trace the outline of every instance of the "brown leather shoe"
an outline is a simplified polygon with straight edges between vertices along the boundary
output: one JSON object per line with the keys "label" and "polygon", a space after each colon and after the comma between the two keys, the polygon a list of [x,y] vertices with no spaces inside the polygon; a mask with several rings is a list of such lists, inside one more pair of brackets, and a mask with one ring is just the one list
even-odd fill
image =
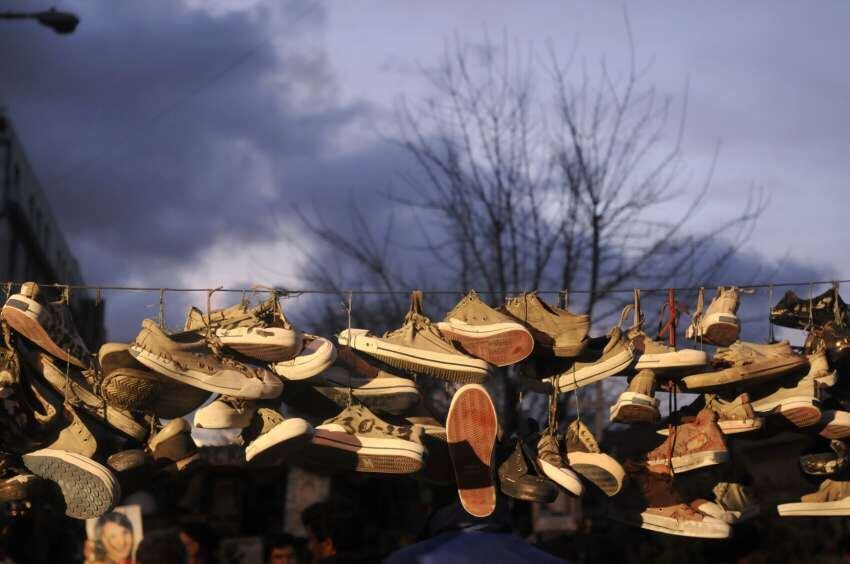
{"label": "brown leather shoe", "polygon": [[710,410],[702,409],[692,423],[683,423],[672,427],[665,441],[660,446],[646,454],[645,461],[649,465],[669,468],[673,473],[681,473],[703,467],[717,464],[727,461],[729,456],[722,433],[717,424],[717,414]]}

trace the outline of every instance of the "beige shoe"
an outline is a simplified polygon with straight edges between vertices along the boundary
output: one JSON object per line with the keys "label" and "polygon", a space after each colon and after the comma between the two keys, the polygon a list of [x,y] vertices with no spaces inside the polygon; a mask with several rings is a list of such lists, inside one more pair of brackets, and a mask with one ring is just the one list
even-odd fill
{"label": "beige shoe", "polygon": [[192,438],[190,425],[184,418],[177,418],[172,420],[154,435],[150,439],[147,444],[147,450],[152,456],[156,465],[167,471],[181,471],[201,458],[197,447]]}
{"label": "beige shoe", "polygon": [[850,482],[825,479],[816,492],[802,496],[800,503],[789,503],[778,505],[777,509],[781,517],[810,516],[845,516],[850,515]]}
{"label": "beige shoe", "polygon": [[646,454],[646,464],[651,466],[666,467],[671,469],[675,473],[682,473],[703,467],[722,463],[727,461],[729,456],[722,433],[717,424],[717,415],[709,409],[703,409],[692,422],[673,426],[665,441],[660,446]]}
{"label": "beige shoe", "polygon": [[211,403],[195,411],[193,423],[196,428],[213,429],[245,428],[249,426],[258,408],[257,402],[253,400],[247,400],[225,396],[220,396]]}
{"label": "beige shoe", "polygon": [[566,458],[571,468],[594,484],[608,496],[614,496],[622,489],[625,477],[625,470],[613,457],[601,451],[593,434],[587,426],[579,420],[575,420],[567,429],[565,436]]}
{"label": "beige shoe", "polygon": [[807,369],[809,364],[806,358],[793,353],[787,340],[773,344],[759,344],[739,341],[726,348],[718,349],[712,361],[715,371],[686,376],[680,380],[686,391],[711,391],[735,384],[751,384],[764,381]]}
{"label": "beige shoe", "polygon": [[314,335],[302,334],[303,345],[299,353],[291,359],[275,363],[272,368],[278,376],[287,380],[303,380],[312,378],[328,368],[333,364],[337,356],[336,349],[330,340]]}
{"label": "beige shoe", "polygon": [[562,454],[557,437],[547,429],[542,432],[537,445],[537,465],[544,476],[574,496],[581,496],[583,492],[583,486],[577,474],[570,468]]}
{"label": "beige shoe", "polygon": [[488,362],[463,354],[452,345],[421,311],[422,292],[416,291],[411,294],[411,304],[410,309],[401,328],[387,333],[382,337],[377,337],[362,329],[343,330],[338,337],[340,345],[349,346],[376,358],[395,368],[417,372],[454,382],[483,382],[491,372]]}
{"label": "beige shoe", "polygon": [[519,362],[531,354],[534,346],[534,340],[530,332],[513,318],[492,308],[481,300],[475,291],[471,290],[446,316],[443,322],[438,323],[437,327],[444,336],[465,352],[496,366],[506,366]]}
{"label": "beige shoe", "polygon": [[781,415],[790,422],[798,427],[807,427],[817,424],[821,419],[821,413],[819,395],[820,386],[812,376],[792,375],[787,378],[774,380],[757,390],[753,390],[750,394],[752,407],[755,413],[763,416],[776,413]]}
{"label": "beige shoe", "polygon": [[634,303],[625,307],[621,315],[621,319],[625,319],[631,309],[634,319],[632,327],[627,333],[627,337],[632,345],[636,359],[635,370],[651,369],[657,373],[668,372],[677,372],[708,365],[708,355],[703,351],[688,349],[677,349],[655,340],[642,330],[644,319],[640,304],[640,290],[635,290]]}
{"label": "beige shoe", "polygon": [[704,300],[704,289],[700,288],[697,307],[690,324],[686,330],[685,336],[689,339],[719,346],[729,346],[738,339],[740,332],[740,322],[736,314],[739,304],[738,288],[732,287],[719,287],[716,295],[707,309],[703,312]]}
{"label": "beige shoe", "polygon": [[821,436],[830,439],[842,439],[850,437],[850,412],[839,410],[824,410],[821,416],[819,424],[820,429],[817,433]]}
{"label": "beige shoe", "polygon": [[302,418],[285,418],[276,410],[266,407],[261,407],[255,414],[250,424],[242,433],[243,440],[247,445],[245,449],[245,457],[247,462],[255,466],[275,466],[286,463],[309,445],[314,435],[314,430],[311,424]]}
{"label": "beige shoe", "polygon": [[152,320],[147,319],[142,322],[142,329],[131,346],[129,351],[138,361],[154,371],[185,384],[209,391],[247,399],[271,399],[280,395],[282,388],[282,381],[266,369],[252,367],[235,361],[227,357],[218,357],[214,355],[201,335],[191,332],[168,335]]}
{"label": "beige shoe", "polygon": [[699,511],[732,525],[750,520],[760,514],[760,507],[756,502],[752,489],[739,483],[719,482],[713,489],[714,501],[699,500],[691,504]]}
{"label": "beige shoe", "polygon": [[614,405],[609,408],[609,418],[611,422],[630,423],[656,423],[660,420],[659,401],[655,396],[656,380],[655,372],[645,369],[638,372],[630,381],[627,390],[621,393]]}
{"label": "beige shoe", "polygon": [[[750,395],[745,392],[728,399],[716,394],[705,394],[696,399],[693,403],[680,409],[671,420],[675,420],[679,423],[692,423],[703,409],[708,409],[714,412],[718,417],[717,422],[719,429],[726,435],[754,431],[763,427],[764,421],[762,417],[757,416],[750,402]],[[664,426],[656,432],[661,435],[667,436],[669,432],[668,426]]]}
{"label": "beige shoe", "polygon": [[568,311],[548,305],[535,293],[529,293],[513,298],[508,298],[502,310],[526,325],[530,330],[536,344],[543,350],[560,357],[573,357],[582,353],[586,346],[586,340],[590,325],[590,318],[586,315],[574,314]]}

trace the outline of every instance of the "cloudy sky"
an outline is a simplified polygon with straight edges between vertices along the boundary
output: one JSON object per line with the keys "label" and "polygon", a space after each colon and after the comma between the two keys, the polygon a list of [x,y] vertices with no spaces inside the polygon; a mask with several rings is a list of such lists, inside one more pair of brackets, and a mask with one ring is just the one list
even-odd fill
{"label": "cloudy sky", "polygon": [[[393,186],[410,162],[386,139],[393,126],[393,106],[401,95],[415,101],[428,91],[417,69],[434,64],[452,37],[475,42],[488,33],[544,50],[548,41],[557,54],[594,65],[604,56],[613,69],[623,69],[629,52],[623,4],[612,2],[284,2],[183,0],[178,2],[59,2],[58,7],[78,13],[82,21],[74,35],[59,36],[30,22],[0,22],[0,103],[11,117],[89,283],[209,287],[252,283],[296,286],[299,279],[291,241],[311,250],[292,209],[319,206],[338,219],[352,198],[382,214],[377,191]],[[850,62],[850,5],[843,2],[683,3],[642,2],[627,9],[639,60],[653,62],[646,79],[680,105],[686,82],[689,91],[684,151],[688,173],[699,179],[707,170],[717,143],[722,146],[710,198],[695,229],[705,230],[739,210],[748,187],[762,186],[771,198],[750,242],[747,258],[772,265],[786,257],[806,267],[786,274],[850,278],[846,255],[850,201]],[[113,298],[109,323],[123,318],[155,298]],[[0,9],[41,9],[47,4],[7,0]]]}

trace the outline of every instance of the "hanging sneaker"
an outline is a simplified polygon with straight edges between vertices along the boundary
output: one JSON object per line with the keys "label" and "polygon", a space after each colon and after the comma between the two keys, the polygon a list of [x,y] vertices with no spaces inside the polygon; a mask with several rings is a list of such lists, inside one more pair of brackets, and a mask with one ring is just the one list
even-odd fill
{"label": "hanging sneaker", "polygon": [[302,345],[301,334],[286,318],[280,309],[277,298],[273,296],[252,309],[245,304],[239,304],[223,309],[213,311],[206,317],[199,309],[191,307],[183,330],[187,331],[200,331],[210,325],[223,346],[248,357],[267,362],[278,362],[290,359],[299,353]]}
{"label": "hanging sneaker", "polygon": [[689,339],[723,347],[730,346],[738,339],[740,332],[740,322],[736,314],[739,306],[738,289],[733,286],[728,287],[719,287],[716,295],[707,309],[703,312],[704,298],[704,288],[699,290],[698,304],[691,323],[686,330],[685,336]]}
{"label": "hanging sneaker", "polygon": [[218,357],[214,355],[201,335],[191,332],[168,335],[153,320],[147,319],[142,322],[142,329],[129,349],[134,358],[152,370],[183,383],[212,392],[248,399],[270,399],[281,395],[282,381],[268,370],[249,366],[226,357]]}
{"label": "hanging sneaker", "polygon": [[839,410],[823,410],[821,418],[818,424],[819,428],[818,433],[822,437],[830,439],[842,439],[850,437],[850,412]]}
{"label": "hanging sneaker", "polygon": [[129,345],[124,343],[106,343],[99,348],[98,357],[101,370],[100,392],[108,404],[127,410],[153,414],[168,419],[181,417],[199,408],[211,395],[209,391],[187,385],[155,373],[137,361],[129,352]]}
{"label": "hanging sneaker", "polygon": [[425,404],[424,398],[402,415],[389,415],[385,417],[388,422],[401,426],[412,426],[415,432],[421,431],[422,442],[428,454],[421,471],[412,477],[440,484],[454,484],[455,479],[448,446],[447,431],[444,425],[438,420],[434,416]]}
{"label": "hanging sneaker", "polygon": [[27,500],[34,501],[43,499],[46,489],[46,480],[33,474],[24,473],[0,479],[0,504]]}
{"label": "hanging sneaker", "polygon": [[363,329],[342,330],[337,339],[341,345],[346,345],[376,358],[395,368],[426,374],[453,382],[484,382],[491,371],[488,362],[463,354],[452,345],[422,312],[422,291],[416,291],[411,294],[411,304],[410,309],[401,328],[385,333],[383,337],[377,337]]}
{"label": "hanging sneaker", "polygon": [[830,322],[821,327],[811,330],[808,334],[804,345],[804,349],[807,354],[811,354],[820,349],[825,349],[830,363],[834,368],[845,369],[850,368],[850,328]]}
{"label": "hanging sneaker", "polygon": [[692,423],[702,409],[708,409],[714,412],[718,417],[717,424],[723,434],[728,435],[758,430],[763,427],[764,422],[763,418],[756,415],[750,403],[750,396],[745,392],[727,399],[719,394],[705,394],[699,397],[691,404],[680,409],[664,423],[657,433],[665,436],[669,434],[669,424]]}
{"label": "hanging sneaker", "polygon": [[567,429],[565,436],[566,458],[571,468],[595,485],[608,496],[614,496],[622,489],[625,477],[625,471],[618,461],[609,455],[602,452],[593,434],[587,426],[579,420],[575,420]]}
{"label": "hanging sneaker", "polygon": [[200,454],[196,445],[192,438],[190,425],[183,417],[172,420],[150,438],[147,444],[147,450],[152,456],[154,463],[159,470],[169,472],[180,472],[200,460]]}
{"label": "hanging sneaker", "polygon": [[542,477],[534,472],[533,465],[528,464],[521,439],[517,440],[515,448],[512,453],[499,467],[498,472],[500,489],[505,495],[520,500],[541,503],[551,503],[558,497],[558,490],[555,484],[549,479]]}
{"label": "hanging sneaker", "polygon": [[800,502],[783,504],[776,506],[780,516],[785,517],[810,516],[850,516],[850,482],[825,479],[817,491],[809,494],[803,495]]}
{"label": "hanging sneaker", "polygon": [[314,430],[311,424],[302,418],[285,418],[279,411],[267,407],[263,407],[257,410],[250,424],[242,433],[242,438],[246,445],[245,452],[245,460],[252,465],[266,467],[287,463],[292,457],[307,447],[314,435]]}
{"label": "hanging sneaker", "polygon": [[753,390],[750,394],[750,403],[755,413],[762,416],[777,413],[798,427],[807,427],[817,424],[821,419],[821,413],[819,397],[819,387],[814,378],[797,374],[770,382],[758,390]]}
{"label": "hanging sneaker", "polygon": [[574,496],[580,496],[583,492],[583,486],[577,474],[571,470],[562,455],[557,437],[546,428],[541,435],[537,445],[537,464],[544,476]]}
{"label": "hanging sneaker", "polygon": [[500,367],[518,363],[531,354],[534,346],[534,340],[530,332],[513,318],[492,308],[480,299],[476,291],[472,290],[446,315],[444,321],[437,323],[437,327],[445,337],[466,353]]}
{"label": "hanging sneaker", "polygon": [[290,359],[273,364],[272,368],[279,377],[292,381],[308,379],[313,377],[332,366],[337,357],[337,351],[332,342],[320,336],[306,334],[302,335],[303,345],[299,354]]}
{"label": "hanging sneaker", "polygon": [[691,505],[700,512],[723,521],[731,525],[739,524],[760,515],[760,508],[755,499],[752,489],[739,483],[719,482],[713,489],[714,501],[700,500],[695,501]]}
{"label": "hanging sneaker", "polygon": [[446,427],[449,450],[457,484],[459,498],[464,509],[472,516],[481,518],[489,516],[496,509],[496,493],[493,475],[493,468],[495,444],[498,428],[498,422],[494,405],[490,396],[482,386],[475,384],[468,384],[456,391],[452,398],[447,418]]}
{"label": "hanging sneaker", "polygon": [[397,426],[386,422],[367,409],[365,406],[353,404],[345,409],[338,415],[316,427],[309,448],[305,449],[304,456],[311,462],[330,470],[394,474],[410,474],[421,470],[426,452],[422,444],[421,431],[409,426]]}
{"label": "hanging sneaker", "polygon": [[692,349],[677,349],[654,339],[642,330],[643,320],[643,315],[640,311],[640,300],[638,291],[636,291],[635,304],[626,306],[621,315],[624,320],[630,309],[634,312],[634,321],[633,326],[626,334],[627,339],[631,342],[636,359],[635,370],[652,369],[657,373],[690,370],[704,366],[708,364],[708,355],[703,351]]}
{"label": "hanging sneaker", "polygon": [[806,454],[799,457],[800,465],[803,472],[811,476],[833,476],[846,469],[850,458],[850,453],[845,442],[841,440],[833,439],[829,444],[831,452],[824,452],[812,454]]}
{"label": "hanging sneaker", "polygon": [[787,291],[781,300],[771,309],[770,318],[775,325],[795,329],[807,330],[811,326],[820,327],[830,322],[837,322],[846,324],[850,319],[850,310],[835,288],[831,288],[811,299],[811,312],[810,310],[810,299],[800,298],[791,290]]}
{"label": "hanging sneaker", "polygon": [[655,449],[646,454],[646,464],[653,466],[660,466],[669,467],[673,473],[683,473],[702,467],[719,464],[727,461],[729,456],[722,433],[717,424],[717,414],[708,409],[703,409],[692,422],[673,426],[665,441]]}
{"label": "hanging sneaker", "polygon": [[690,375],[682,378],[681,383],[687,391],[711,391],[730,385],[749,385],[808,369],[807,358],[793,353],[787,340],[772,344],[759,344],[739,341],[726,348],[718,349],[711,362],[716,371]]}
{"label": "hanging sneaker", "polygon": [[582,353],[587,344],[586,340],[590,325],[590,318],[586,315],[574,314],[566,310],[551,306],[542,300],[536,293],[532,292],[516,297],[507,299],[501,311],[525,324],[534,338],[535,346],[548,353],[560,357],[574,357]]}
{"label": "hanging sneaker", "polygon": [[731,533],[730,526],[722,520],[703,514],[684,502],[680,494],[675,490],[671,477],[661,469],[654,467],[643,467],[629,465],[630,481],[632,485],[608,505],[609,517],[616,521],[660,533],[681,536],[700,538],[728,538]]}
{"label": "hanging sneaker", "polygon": [[809,362],[810,369],[806,377],[815,381],[820,388],[831,388],[837,383],[837,371],[830,368],[828,360],[826,349],[820,349],[812,353],[806,355]]}
{"label": "hanging sneaker", "polygon": [[611,422],[630,423],[656,423],[660,420],[659,401],[655,396],[656,378],[655,373],[651,370],[643,369],[632,377],[626,390],[621,393],[614,405],[609,408],[609,418]]}
{"label": "hanging sneaker", "polygon": [[249,426],[258,408],[256,401],[226,396],[219,396],[215,401],[195,411],[193,423],[196,428],[213,429],[242,428]]}
{"label": "hanging sneaker", "polygon": [[20,292],[9,297],[0,311],[0,317],[8,322],[9,326],[28,340],[63,362],[68,362],[80,368],[88,368],[90,364],[90,354],[73,321],[69,306],[61,301],[47,303],[41,293],[39,286],[34,282],[26,282],[21,287]]}

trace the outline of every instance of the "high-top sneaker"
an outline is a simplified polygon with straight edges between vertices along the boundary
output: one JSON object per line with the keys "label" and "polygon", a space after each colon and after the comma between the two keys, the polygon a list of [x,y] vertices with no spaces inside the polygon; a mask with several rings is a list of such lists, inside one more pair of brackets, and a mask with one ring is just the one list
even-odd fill
{"label": "high-top sneaker", "polygon": [[555,434],[546,429],[541,435],[537,447],[537,462],[542,474],[574,496],[580,496],[583,492],[583,487],[579,478],[568,466],[559,446],[559,442]]}
{"label": "high-top sneaker", "polygon": [[446,424],[448,445],[457,485],[459,498],[464,509],[471,515],[477,517],[487,517],[496,509],[496,494],[493,475],[493,467],[495,444],[498,428],[498,422],[494,405],[487,391],[480,385],[468,384],[456,391],[452,398]]}
{"label": "high-top sneaker", "polygon": [[800,298],[791,290],[787,291],[783,297],[771,310],[770,317],[773,324],[785,327],[805,330],[811,327],[821,327],[827,323],[836,321],[847,323],[850,319],[850,310],[835,288],[831,288],[811,299]]}
{"label": "high-top sneaker", "polygon": [[219,396],[216,400],[196,411],[194,417],[194,426],[198,428],[211,429],[244,428],[249,425],[257,410],[258,406],[256,401],[226,396]]}
{"label": "high-top sneaker", "polygon": [[761,510],[755,499],[752,489],[739,483],[719,482],[713,489],[714,501],[700,500],[695,501],[691,505],[704,514],[714,517],[732,525],[744,522],[758,516]]}
{"label": "high-top sneaker", "polygon": [[691,404],[682,408],[672,415],[664,426],[658,429],[657,433],[666,436],[669,431],[669,424],[673,424],[693,422],[700,411],[706,409],[713,411],[718,417],[717,423],[723,434],[727,435],[758,430],[763,427],[764,422],[763,418],[756,415],[750,403],[750,397],[748,393],[744,392],[739,394],[725,397],[719,394],[704,394],[700,396]]}
{"label": "high-top sneaker", "polygon": [[298,354],[290,359],[274,363],[271,367],[277,375],[286,380],[293,381],[303,380],[312,378],[331,366],[337,358],[337,351],[330,339],[310,334],[303,334],[301,338],[303,342],[302,348]]}
{"label": "high-top sneaker", "polygon": [[690,324],[686,330],[686,337],[691,340],[700,341],[719,346],[728,346],[737,340],[740,333],[740,322],[736,314],[739,304],[738,288],[733,287],[719,287],[715,297],[707,308],[703,312],[704,298],[704,289],[700,288],[697,307]]}
{"label": "high-top sneaker", "polygon": [[824,452],[802,455],[799,460],[802,471],[807,474],[813,476],[832,476],[841,472],[846,469],[850,460],[850,452],[845,442],[841,440],[833,439],[829,444],[831,452]]}
{"label": "high-top sneaker", "polygon": [[497,366],[506,366],[519,362],[531,354],[534,346],[534,340],[530,332],[513,318],[492,308],[480,299],[475,291],[471,290],[446,316],[443,322],[437,323],[437,328],[458,347],[469,354]]}
{"label": "high-top sneaker", "polygon": [[558,497],[558,489],[550,479],[542,477],[534,472],[534,466],[528,464],[522,441],[517,439],[516,445],[511,455],[500,465],[498,470],[500,489],[507,496],[526,501],[542,503],[550,503]]}
{"label": "high-top sneaker", "polygon": [[729,456],[722,433],[717,424],[717,414],[708,409],[703,409],[692,422],[673,426],[665,441],[660,446],[646,454],[646,464],[654,466],[662,466],[670,468],[674,473],[682,473],[706,466],[719,464],[728,460]]}
{"label": "high-top sneaker", "polygon": [[850,515],[850,481],[836,481],[829,479],[825,479],[817,491],[801,496],[801,502],[777,505],[777,509],[781,517],[810,516],[845,516]]}
{"label": "high-top sneaker", "polygon": [[8,322],[10,327],[30,341],[63,362],[68,362],[80,368],[88,368],[90,364],[90,353],[79,334],[73,321],[69,306],[63,301],[47,302],[42,295],[39,286],[34,282],[25,282],[18,293],[10,296],[0,311],[0,317]]}
{"label": "high-top sneaker", "polygon": [[718,349],[711,362],[716,371],[690,375],[682,378],[681,382],[687,391],[715,391],[729,385],[738,385],[760,383],[768,380],[808,369],[808,362],[805,357],[793,353],[787,340],[773,344],[759,344],[739,341],[726,348]]}
{"label": "high-top sneaker", "polygon": [[566,458],[571,468],[595,485],[608,496],[616,495],[622,488],[625,477],[625,472],[622,466],[612,457],[602,452],[593,434],[587,426],[579,420],[575,420],[567,429],[564,440],[566,448]]}
{"label": "high-top sneaker", "polygon": [[659,400],[654,397],[656,382],[656,376],[652,370],[645,369],[640,371],[632,377],[626,390],[621,393],[614,405],[610,407],[609,412],[610,421],[624,423],[657,423],[660,419]]}
{"label": "high-top sneaker", "polygon": [[573,357],[581,354],[587,344],[586,340],[590,325],[590,318],[586,315],[574,314],[566,310],[551,306],[545,302],[535,293],[527,293],[518,297],[508,298],[501,311],[510,315],[527,326],[534,338],[535,346],[548,353],[560,357]]}
{"label": "high-top sneaker", "polygon": [[422,312],[422,291],[416,291],[411,294],[411,304],[410,309],[401,328],[385,333],[383,337],[376,337],[364,329],[346,329],[339,334],[338,340],[341,345],[346,345],[375,357],[393,367],[425,374],[457,383],[476,382],[484,382],[490,373],[490,366],[486,361],[464,354],[456,349]]}
{"label": "high-top sneaker", "polygon": [[258,466],[271,466],[287,462],[294,452],[296,454],[309,444],[314,435],[314,430],[311,424],[302,418],[285,418],[279,411],[266,407],[261,407],[256,412],[249,426],[243,430],[242,437],[246,445],[245,452],[246,462]]}
{"label": "high-top sneaker", "polygon": [[282,381],[266,369],[251,367],[227,357],[214,355],[203,336],[193,332],[185,332],[168,336],[153,320],[147,319],[142,322],[142,329],[131,346],[130,353],[140,362],[154,371],[183,383],[213,392],[248,399],[270,399],[281,395]]}

